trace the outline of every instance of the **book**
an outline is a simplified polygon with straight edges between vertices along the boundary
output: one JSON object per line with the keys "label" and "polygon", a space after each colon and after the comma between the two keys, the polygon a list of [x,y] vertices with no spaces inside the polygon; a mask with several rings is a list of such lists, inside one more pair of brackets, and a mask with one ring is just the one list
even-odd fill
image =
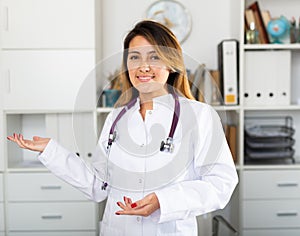
{"label": "book", "polygon": [[258,30],[260,43],[265,44],[266,44],[270,43],[268,34],[263,20],[259,4],[256,0],[255,2],[250,5],[247,9],[251,9],[253,12],[255,21],[255,25],[257,29]]}
{"label": "book", "polygon": [[[255,20],[254,13],[252,9],[246,9],[245,12],[245,20],[248,31],[250,28],[251,23],[254,22],[255,25]],[[255,26],[256,28],[256,25]]]}
{"label": "book", "polygon": [[237,160],[237,129],[236,125],[226,125],[225,128],[225,133],[226,139],[232,155],[232,157],[235,163]]}

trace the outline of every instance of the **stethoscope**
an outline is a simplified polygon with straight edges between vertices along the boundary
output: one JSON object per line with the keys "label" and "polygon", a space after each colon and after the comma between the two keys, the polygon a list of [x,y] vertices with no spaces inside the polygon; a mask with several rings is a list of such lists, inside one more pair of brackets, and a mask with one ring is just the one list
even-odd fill
{"label": "stethoscope", "polygon": [[[172,122],[170,129],[169,134],[167,138],[161,142],[160,149],[158,149],[162,152],[167,152],[172,153],[174,149],[173,138],[178,123],[180,112],[180,107],[179,98],[175,91],[172,91],[171,93],[173,97],[175,102],[173,115]],[[110,150],[113,142],[116,140],[117,134],[115,128],[120,119],[124,116],[125,113],[133,107],[137,100],[137,97],[133,99],[125,106],[123,108],[119,113],[115,119],[110,129],[107,148],[107,150],[108,154]],[[101,188],[102,190],[106,190],[108,183],[104,180]]]}

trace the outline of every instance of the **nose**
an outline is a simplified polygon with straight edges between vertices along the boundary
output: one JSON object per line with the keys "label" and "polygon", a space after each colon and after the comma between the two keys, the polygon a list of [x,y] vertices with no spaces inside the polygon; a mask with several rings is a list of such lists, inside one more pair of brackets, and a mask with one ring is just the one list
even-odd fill
{"label": "nose", "polygon": [[151,68],[149,64],[145,61],[140,65],[139,69],[141,73],[142,72],[150,72],[151,70]]}

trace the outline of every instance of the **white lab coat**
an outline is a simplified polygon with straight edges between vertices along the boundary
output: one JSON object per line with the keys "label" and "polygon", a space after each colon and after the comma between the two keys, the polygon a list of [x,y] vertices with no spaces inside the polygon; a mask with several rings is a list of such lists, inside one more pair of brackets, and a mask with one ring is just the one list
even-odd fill
{"label": "white lab coat", "polygon": [[[182,236],[197,236],[196,216],[210,212],[225,207],[229,200],[238,182],[238,178],[231,154],[225,138],[219,116],[209,105],[180,97],[180,117],[174,136],[174,149],[172,153],[159,152],[160,143],[168,136],[172,121],[174,106],[174,98],[169,94],[154,99],[153,110],[146,112],[144,122],[139,112],[139,100],[121,119],[116,126],[117,138],[110,150],[109,158],[107,158],[107,143],[109,130],[120,109],[116,109],[110,113],[104,125],[93,159],[93,165],[90,166],[76,155],[63,148],[52,138],[44,151],[39,156],[40,161],[57,176],[79,189],[90,199],[99,202],[107,198],[107,202],[100,230],[100,236],[151,236],[155,235]],[[120,210],[116,203],[123,200],[123,196],[129,197],[135,202],[151,192],[156,192],[161,208],[153,213],[148,217],[115,215],[116,211]],[[103,179],[108,181],[109,187],[105,190],[101,190]]]}

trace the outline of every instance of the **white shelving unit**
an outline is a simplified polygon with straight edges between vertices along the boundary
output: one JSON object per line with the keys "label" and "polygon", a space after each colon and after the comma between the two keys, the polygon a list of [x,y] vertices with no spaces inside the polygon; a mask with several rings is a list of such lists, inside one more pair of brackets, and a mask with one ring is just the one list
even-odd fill
{"label": "white shelving unit", "polygon": [[[244,10],[255,1],[246,0],[241,3],[240,46],[240,135],[239,143],[240,153],[239,157],[240,187],[239,201],[240,205],[239,216],[240,214],[239,230],[242,236],[289,235],[295,236],[300,234],[300,210],[299,206],[300,194],[300,185],[299,181],[300,169],[300,110],[299,101],[300,95],[299,91],[300,85],[299,81],[300,73],[299,65],[300,59],[300,44],[262,44],[250,45],[244,43]],[[293,119],[293,126],[296,132],[293,137],[296,141],[294,146],[296,163],[294,165],[289,161],[277,164],[271,161],[266,163],[262,162],[246,163],[244,157],[244,127],[246,119],[251,116],[256,116],[261,117],[265,116],[276,117],[291,116]],[[286,52],[290,53],[290,78],[285,78],[288,84],[289,80],[291,84],[290,97],[290,103],[285,105],[277,105],[276,103],[269,105],[260,104],[256,105],[246,104],[244,94],[246,83],[246,71],[253,70],[263,67],[258,57],[257,64],[254,63],[253,68],[247,68],[247,53],[259,55],[271,52]],[[258,2],[261,10],[269,10],[272,17],[278,17],[282,14],[289,19],[293,16],[299,19],[299,12],[295,11],[300,7],[299,1],[269,0],[259,0]],[[274,70],[284,70],[284,68],[274,67]],[[265,61],[267,66],[270,61]],[[262,70],[261,73],[267,72]]]}
{"label": "white shelving unit", "polygon": [[3,138],[14,133],[21,133],[30,138],[34,135],[54,138],[67,148],[88,161],[91,156],[97,140],[96,134],[87,133],[91,130],[95,130],[95,115],[96,91],[96,83],[95,78],[88,74],[94,69],[96,62],[96,50],[99,46],[96,42],[96,28],[99,11],[99,3],[93,0],[59,0],[25,0],[21,2],[17,0],[0,0],[1,13],[0,32],[0,60],[1,64],[0,85],[0,124],[0,235],[15,236],[37,235],[42,236],[98,236],[98,204],[88,200],[82,193],[57,178],[37,161],[37,153],[22,149]]}

